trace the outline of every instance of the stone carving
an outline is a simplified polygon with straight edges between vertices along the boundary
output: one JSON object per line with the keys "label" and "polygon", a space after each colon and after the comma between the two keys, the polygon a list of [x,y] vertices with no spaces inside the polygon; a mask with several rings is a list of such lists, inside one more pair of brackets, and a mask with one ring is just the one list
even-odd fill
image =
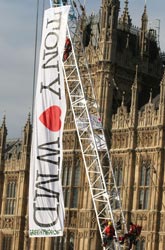
{"label": "stone carving", "polygon": [[13,228],[14,224],[14,217],[7,217],[3,218],[3,228]]}

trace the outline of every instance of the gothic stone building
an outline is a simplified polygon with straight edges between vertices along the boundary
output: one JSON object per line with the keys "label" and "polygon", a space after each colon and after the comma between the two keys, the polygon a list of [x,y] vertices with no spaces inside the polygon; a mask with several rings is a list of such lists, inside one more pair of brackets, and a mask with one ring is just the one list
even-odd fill
{"label": "gothic stone building", "polygon": [[[140,250],[165,250],[165,175],[164,171],[165,153],[165,74],[162,76],[162,63],[160,55],[160,50],[157,43],[155,30],[148,30],[148,19],[146,5],[141,20],[141,25],[139,29],[133,26],[129,13],[127,0],[125,0],[125,6],[123,12],[119,15],[120,0],[102,0],[101,15],[97,16],[91,16],[86,25],[91,25],[90,33],[84,33],[84,43],[98,102],[100,107],[100,115],[102,119],[111,155],[117,185],[120,191],[123,211],[128,223],[132,221],[142,226],[142,231],[138,245],[133,249]],[[30,148],[32,128],[29,116],[24,128],[23,138],[16,140],[8,140],[5,117],[0,128],[0,246],[0,250],[98,250],[102,249],[94,210],[87,180],[70,105],[67,95],[68,107],[63,138],[64,152],[62,179],[66,216],[64,238],[28,238],[28,195]]]}

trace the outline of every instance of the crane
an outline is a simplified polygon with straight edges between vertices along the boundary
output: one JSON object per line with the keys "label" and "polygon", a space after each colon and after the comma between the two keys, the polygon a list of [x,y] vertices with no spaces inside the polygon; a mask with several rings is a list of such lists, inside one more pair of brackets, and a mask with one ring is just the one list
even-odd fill
{"label": "crane", "polygon": [[102,225],[104,220],[111,220],[113,224],[115,232],[115,241],[110,245],[103,247],[105,250],[116,249],[120,250],[122,247],[119,241],[119,233],[116,224],[116,216],[115,211],[113,208],[113,202],[115,198],[118,202],[119,206],[117,211],[120,216],[125,233],[127,233],[126,221],[125,220],[121,204],[120,197],[115,178],[111,161],[109,150],[107,146],[106,138],[101,120],[100,118],[98,106],[96,99],[92,80],[82,40],[82,18],[84,14],[84,9],[82,5],[80,6],[81,16],[75,1],[69,1],[52,0],[51,5],[56,8],[59,5],[68,4],[68,1],[71,7],[67,31],[67,36],[71,44],[71,49],[66,58],[61,59],[68,93],[70,101],[74,119],[78,137],[88,181],[99,230],[102,241],[103,241],[104,234]]}

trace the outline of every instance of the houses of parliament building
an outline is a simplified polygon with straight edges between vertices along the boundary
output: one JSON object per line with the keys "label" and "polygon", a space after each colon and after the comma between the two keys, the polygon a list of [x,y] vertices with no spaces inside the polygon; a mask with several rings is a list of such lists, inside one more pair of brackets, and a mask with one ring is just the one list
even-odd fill
{"label": "houses of parliament building", "polygon": [[[98,15],[91,15],[84,26],[84,45],[95,90],[100,113],[106,135],[117,185],[120,191],[123,212],[128,226],[130,221],[142,226],[142,231],[138,243],[133,250],[165,250],[165,245],[165,74],[163,70],[164,61],[159,46],[156,30],[149,28],[147,8],[145,4],[141,19],[141,24],[139,28],[133,26],[129,11],[129,1],[125,0],[124,9],[120,12],[120,0],[102,0],[102,4]],[[67,110],[63,138],[63,155],[62,182],[65,207],[65,228],[63,237],[49,238],[29,238],[28,227],[28,201],[30,154],[32,129],[30,114],[24,127],[23,137],[13,140],[7,137],[7,124],[4,116],[0,129],[0,250],[98,250],[102,249],[98,227],[89,187],[86,175],[71,107],[67,93]]]}

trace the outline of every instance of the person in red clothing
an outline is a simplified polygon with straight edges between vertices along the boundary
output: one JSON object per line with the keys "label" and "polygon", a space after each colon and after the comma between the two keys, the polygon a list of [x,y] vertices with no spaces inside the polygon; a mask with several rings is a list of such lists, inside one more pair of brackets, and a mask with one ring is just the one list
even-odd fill
{"label": "person in red clothing", "polygon": [[113,225],[114,224],[110,221],[109,220],[108,225],[106,225],[103,232],[105,236],[104,235],[103,242],[103,246],[105,246],[109,243],[108,242],[113,240],[113,236],[115,235],[115,231]]}
{"label": "person in red clothing", "polygon": [[70,39],[67,37],[66,36],[65,46],[63,56],[63,61],[66,61],[69,56],[70,52],[72,51],[72,47]]}
{"label": "person in red clothing", "polygon": [[133,244],[136,245],[137,243],[137,237],[140,235],[142,227],[139,226],[134,224],[131,222],[130,221],[130,226],[128,234],[129,242],[129,250],[131,250]]}
{"label": "person in red clothing", "polygon": [[130,225],[128,234],[123,235],[125,236],[120,236],[119,238],[120,244],[122,244],[123,246],[125,239],[129,239],[129,250],[131,250],[133,244],[136,245],[138,240],[138,236],[140,235],[142,228],[141,226],[133,224],[131,221],[130,224],[128,225]]}

